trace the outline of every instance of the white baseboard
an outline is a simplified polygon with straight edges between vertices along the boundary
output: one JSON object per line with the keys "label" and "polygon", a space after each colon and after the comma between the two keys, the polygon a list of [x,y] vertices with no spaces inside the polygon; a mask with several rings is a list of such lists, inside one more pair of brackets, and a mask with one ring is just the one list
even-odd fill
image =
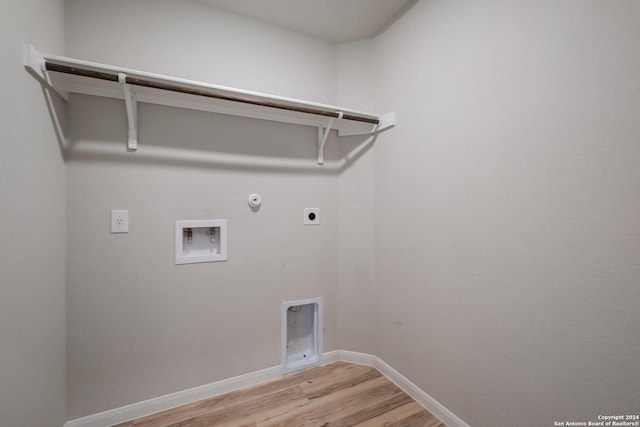
{"label": "white baseboard", "polygon": [[340,361],[350,363],[368,366],[375,366],[375,356],[369,354],[361,353],[345,350],[339,350],[340,354]]}
{"label": "white baseboard", "polygon": [[63,427],[103,427],[117,424],[180,406],[189,403],[219,395],[245,387],[251,386],[278,379],[282,377],[282,370],[281,365],[265,369],[200,386],[154,398],[118,408],[94,414],[66,422]]}
{"label": "white baseboard", "polygon": [[373,356],[374,360],[373,366],[382,374],[401,389],[432,414],[449,427],[468,427],[470,426],[441,404],[382,360],[377,357]]}
{"label": "white baseboard", "polygon": [[[117,424],[218,395],[246,387],[282,378],[282,366],[276,366],[246,374],[147,400],[80,418],[66,422],[63,427],[103,427]],[[339,361],[375,367],[382,374],[449,427],[470,427],[466,423],[382,360],[373,355],[345,350],[335,350],[323,354],[321,364],[327,364]]]}
{"label": "white baseboard", "polygon": [[327,352],[322,355],[321,365],[324,365],[336,362],[341,361],[341,350],[332,350],[334,351]]}

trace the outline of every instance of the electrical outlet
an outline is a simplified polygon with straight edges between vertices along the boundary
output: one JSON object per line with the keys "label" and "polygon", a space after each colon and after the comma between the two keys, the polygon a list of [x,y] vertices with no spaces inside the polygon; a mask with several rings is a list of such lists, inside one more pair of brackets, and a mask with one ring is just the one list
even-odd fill
{"label": "electrical outlet", "polygon": [[129,210],[111,210],[111,233],[128,233],[129,223]]}
{"label": "electrical outlet", "polygon": [[304,208],[304,225],[319,225],[320,223],[319,210],[321,209],[317,208]]}

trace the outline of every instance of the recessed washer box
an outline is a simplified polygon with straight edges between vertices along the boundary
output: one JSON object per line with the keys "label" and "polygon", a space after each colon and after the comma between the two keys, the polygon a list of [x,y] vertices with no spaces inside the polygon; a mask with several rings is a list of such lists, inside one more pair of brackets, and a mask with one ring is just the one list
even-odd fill
{"label": "recessed washer box", "polygon": [[227,220],[184,220],[175,222],[175,263],[180,264],[223,261],[227,260]]}
{"label": "recessed washer box", "polygon": [[309,299],[284,302],[282,304],[282,367],[283,373],[287,373],[321,364],[323,343],[322,334],[322,315],[323,297]]}

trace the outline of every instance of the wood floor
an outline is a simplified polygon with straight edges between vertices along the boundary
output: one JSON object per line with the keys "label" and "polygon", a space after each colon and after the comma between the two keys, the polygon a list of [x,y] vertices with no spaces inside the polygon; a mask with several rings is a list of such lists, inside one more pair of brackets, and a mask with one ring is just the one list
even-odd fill
{"label": "wood floor", "polygon": [[372,367],[338,362],[286,375],[283,379],[228,393],[120,424],[115,427],[190,427],[213,426],[238,427],[336,427],[340,426],[377,427],[381,426],[412,427],[446,427],[442,423]]}

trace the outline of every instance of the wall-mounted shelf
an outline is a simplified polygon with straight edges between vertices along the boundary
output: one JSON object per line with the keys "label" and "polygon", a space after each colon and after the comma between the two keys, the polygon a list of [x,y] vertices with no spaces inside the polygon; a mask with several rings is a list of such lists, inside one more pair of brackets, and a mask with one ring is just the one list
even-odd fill
{"label": "wall-mounted shelf", "polygon": [[137,103],[142,102],[252,118],[318,127],[318,164],[324,164],[324,148],[330,129],[336,129],[339,136],[370,134],[395,126],[395,113],[378,115],[335,106],[299,100],[205,83],[53,55],[41,54],[31,46],[27,46],[25,57],[25,68],[43,84],[68,101],[70,92],[121,99],[125,101],[129,126],[128,151],[135,151],[138,145],[137,132]]}

